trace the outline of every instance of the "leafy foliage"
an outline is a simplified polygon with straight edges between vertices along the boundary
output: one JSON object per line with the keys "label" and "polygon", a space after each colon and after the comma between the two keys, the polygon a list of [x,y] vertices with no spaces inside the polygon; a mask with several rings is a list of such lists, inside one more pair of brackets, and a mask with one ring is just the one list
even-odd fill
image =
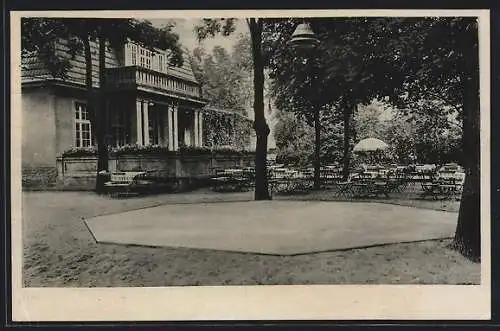
{"label": "leafy foliage", "polygon": [[272,24],[266,25],[264,36],[268,62],[271,70],[273,92],[280,109],[301,113],[310,118],[314,104],[331,105],[325,109],[344,111],[345,106],[331,107],[349,98],[359,103],[366,103],[373,98],[386,99],[411,117],[435,126],[453,114],[459,121],[462,115],[464,100],[463,84],[472,74],[468,61],[476,57],[477,45],[474,41],[474,18],[341,18],[335,19],[319,18],[310,20],[313,29],[321,41],[318,49],[304,56],[291,50],[287,43],[294,28],[298,22],[292,19],[275,20]]}
{"label": "leafy foliage", "polygon": [[[203,97],[210,101],[204,115],[204,143],[208,146],[219,146],[230,145],[239,149],[248,148],[250,136],[251,122],[246,116],[252,99],[251,76],[251,58],[248,35],[241,34],[231,53],[221,46],[215,46],[209,55],[202,46],[195,47],[191,56],[192,66],[196,77],[202,84]],[[215,109],[223,110],[218,113]]]}
{"label": "leafy foliage", "polygon": [[199,46],[193,52],[192,58],[194,70],[198,79],[202,84],[202,89],[203,95],[209,102],[209,106],[225,109],[230,109],[241,114],[246,113],[246,106],[248,102],[248,95],[243,89],[242,82],[250,76],[250,72],[243,70],[241,65],[227,52],[225,48],[218,46],[214,47],[211,54],[206,54],[204,49]]}
{"label": "leafy foliage", "polygon": [[200,41],[209,37],[213,37],[218,34],[222,34],[224,36],[228,36],[235,31],[235,18],[220,18],[218,19],[202,19],[201,24],[195,27],[195,32],[197,37]]}
{"label": "leafy foliage", "polygon": [[313,157],[314,143],[314,135],[313,128],[303,121],[297,118],[294,114],[280,111],[276,112],[277,122],[274,128],[274,135],[278,152],[276,158],[276,162],[288,165],[306,165],[310,163]]}
{"label": "leafy foliage", "polygon": [[[167,147],[158,145],[146,145],[148,146],[131,144],[122,146],[110,148],[109,152],[113,155],[117,156],[120,155],[152,155],[175,156],[210,156],[217,155],[238,156],[251,155],[252,153],[243,149],[238,149],[227,147],[217,147],[213,148],[205,147],[181,146],[177,151],[170,151]],[[96,156],[98,152],[96,147],[73,147],[61,153],[63,157],[75,157]]]}
{"label": "leafy foliage", "polygon": [[[454,242],[456,247],[464,254],[474,259],[480,259],[479,200],[479,150],[479,85],[478,28],[477,19],[473,17],[455,17],[431,18],[413,17],[375,18],[314,18],[309,20],[321,43],[314,51],[307,55],[308,60],[292,52],[287,45],[292,32],[298,22],[293,19],[282,19],[259,21],[259,25],[251,27],[254,50],[254,66],[261,69],[265,62],[270,68],[274,94],[278,108],[287,111],[301,112],[308,118],[311,110],[319,106],[343,112],[345,133],[344,148],[345,161],[349,159],[349,128],[351,107],[368,102],[375,98],[386,98],[399,109],[416,109],[421,100],[440,100],[448,107],[439,109],[445,111],[454,108],[462,122],[462,148],[466,157],[462,159],[467,172]],[[255,95],[256,115],[263,116],[260,95]],[[262,91],[263,83],[259,81],[258,92]],[[266,53],[263,57],[260,53],[262,45]]]}
{"label": "leafy foliage", "polygon": [[168,148],[164,146],[156,145],[149,145],[145,146],[134,144],[125,145],[112,148],[111,152],[117,155],[128,154],[168,154],[169,152]]}
{"label": "leafy foliage", "polygon": [[[264,20],[260,18],[247,18],[246,20],[250,33],[250,39],[253,69],[253,98],[254,120],[253,127],[256,133],[255,176],[255,200],[269,200],[270,198],[267,176],[267,141],[270,130],[266,122],[264,107],[264,85],[265,81],[264,70],[264,58],[262,52],[262,39]],[[234,19],[204,19],[202,23],[195,28],[197,35],[200,40],[205,38],[210,35],[213,36],[218,33],[229,34],[234,28]]]}
{"label": "leafy foliage", "polygon": [[[431,101],[420,104],[419,108],[405,111],[388,109],[386,105],[377,102],[361,107],[355,117],[355,123],[358,140],[370,137],[378,138],[388,143],[391,148],[393,160],[399,164],[420,163],[426,163],[441,164],[453,162],[461,163],[461,128],[447,115],[447,111],[440,111],[440,102]],[[433,109],[432,113],[428,107]]]}
{"label": "leafy foliage", "polygon": [[88,156],[93,156],[97,155],[97,149],[94,145],[90,147],[72,147],[67,150],[64,151],[61,155],[64,157]]}

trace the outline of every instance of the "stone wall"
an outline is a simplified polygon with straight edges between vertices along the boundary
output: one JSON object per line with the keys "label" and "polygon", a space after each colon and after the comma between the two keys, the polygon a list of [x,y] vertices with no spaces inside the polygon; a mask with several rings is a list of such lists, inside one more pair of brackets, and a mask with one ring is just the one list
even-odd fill
{"label": "stone wall", "polygon": [[49,189],[57,187],[57,180],[58,172],[56,167],[42,166],[22,166],[22,187],[26,189]]}
{"label": "stone wall", "polygon": [[[109,161],[109,169],[111,172],[116,171],[134,171],[161,170],[168,176],[176,177],[187,183],[201,182],[200,180],[207,178],[212,175],[214,168],[225,168],[245,166],[253,166],[255,158],[251,155],[245,156],[210,155],[190,156],[174,156],[152,155],[125,154],[123,155],[111,155]],[[78,156],[74,157],[58,157],[56,174],[57,180],[57,186],[62,189],[81,190],[92,190],[95,186],[97,167],[97,158],[94,156]]]}
{"label": "stone wall", "polygon": [[93,190],[96,184],[97,162],[97,157],[93,156],[85,156],[81,157],[57,157],[57,184],[59,188],[71,190]]}
{"label": "stone wall", "polygon": [[142,155],[139,154],[135,155],[123,155],[112,157],[110,159],[110,164],[109,171],[134,171],[157,170],[162,170],[166,171],[169,175],[174,176],[176,175],[176,169],[177,167],[176,162],[176,158],[172,157],[166,157],[150,155]]}

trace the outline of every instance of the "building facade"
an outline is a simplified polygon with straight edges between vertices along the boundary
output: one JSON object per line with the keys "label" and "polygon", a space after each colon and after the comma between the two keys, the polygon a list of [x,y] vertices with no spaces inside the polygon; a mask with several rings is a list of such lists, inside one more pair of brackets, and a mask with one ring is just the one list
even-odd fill
{"label": "building facade", "polygon": [[[201,84],[197,82],[187,59],[182,67],[173,67],[168,64],[168,52],[159,50],[153,51],[130,41],[120,49],[108,49],[106,53],[106,80],[104,84],[108,96],[107,119],[108,125],[106,138],[108,145],[114,147],[126,145],[158,145],[167,147],[170,151],[176,151],[182,146],[200,147],[204,145],[203,138],[203,108],[206,103],[201,94]],[[95,145],[87,104],[87,91],[85,85],[85,59],[82,52],[70,60],[71,65],[65,78],[54,78],[36,55],[23,56],[21,73],[22,81],[22,156],[23,176],[54,176],[57,156],[70,149],[90,147]],[[93,85],[96,89],[100,87],[98,53],[98,44],[91,44],[92,59]],[[67,56],[69,48],[63,39],[56,44],[55,51],[57,56],[62,57]]]}

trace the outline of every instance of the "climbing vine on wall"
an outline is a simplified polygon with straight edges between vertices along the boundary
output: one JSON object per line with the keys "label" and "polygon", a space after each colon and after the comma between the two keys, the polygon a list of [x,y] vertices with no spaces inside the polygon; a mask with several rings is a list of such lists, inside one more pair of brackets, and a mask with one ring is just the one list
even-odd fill
{"label": "climbing vine on wall", "polygon": [[248,149],[253,150],[256,146],[250,146],[250,139],[252,131],[252,121],[248,119],[244,118],[240,116],[236,116],[234,131],[235,133],[234,146],[238,149]]}
{"label": "climbing vine on wall", "polygon": [[248,109],[252,108],[253,96],[253,81],[251,49],[249,35],[242,35],[238,37],[235,47],[229,51],[223,47],[217,46],[210,50],[206,50],[203,46],[197,46],[190,55],[191,64],[195,77],[202,85],[202,93],[204,98],[208,100],[208,104],[204,111],[204,145],[211,147],[229,146],[234,149],[254,149],[249,146],[252,129],[252,121],[245,117]]}
{"label": "climbing vine on wall", "polygon": [[240,150],[245,149],[249,149],[251,126],[251,121],[237,114],[222,112],[212,109],[206,109],[204,112],[203,131],[204,138],[204,145],[212,148],[224,146],[230,146],[235,149]]}

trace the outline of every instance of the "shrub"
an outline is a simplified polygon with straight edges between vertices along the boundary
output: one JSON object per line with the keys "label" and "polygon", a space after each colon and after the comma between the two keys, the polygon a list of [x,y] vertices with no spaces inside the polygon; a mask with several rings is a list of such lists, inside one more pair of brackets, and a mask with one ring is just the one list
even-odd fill
{"label": "shrub", "polygon": [[[167,146],[153,145],[142,146],[138,145],[125,145],[123,146],[110,148],[109,152],[114,155],[135,154],[149,154],[177,156],[191,156],[214,155],[237,156],[253,155],[255,153],[248,151],[235,149],[228,146],[223,146],[214,148],[204,147],[183,146],[179,147],[178,151],[169,151]],[[91,146],[93,147],[72,147],[61,154],[65,157],[72,156],[94,156],[98,154],[97,147]]]}
{"label": "shrub", "polygon": [[158,145],[149,145],[145,146],[135,145],[123,145],[125,146],[114,147],[111,152],[117,155],[128,154],[171,154],[173,151],[169,151],[167,147]]}
{"label": "shrub", "polygon": [[182,146],[178,148],[178,154],[188,156],[208,155],[212,154],[212,152],[210,148],[204,147]]}
{"label": "shrub", "polygon": [[97,147],[93,146],[87,147],[74,147],[72,146],[71,148],[63,152],[62,155],[63,157],[78,156],[93,156],[97,155]]}

